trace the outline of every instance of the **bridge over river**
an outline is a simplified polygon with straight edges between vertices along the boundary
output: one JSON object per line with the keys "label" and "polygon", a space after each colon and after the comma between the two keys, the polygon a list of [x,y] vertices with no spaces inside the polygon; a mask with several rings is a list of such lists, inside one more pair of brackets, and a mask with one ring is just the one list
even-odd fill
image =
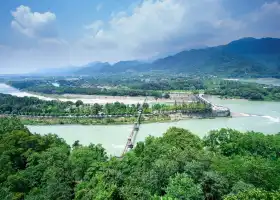
{"label": "bridge over river", "polygon": [[[141,121],[141,117],[143,113],[143,105],[146,103],[147,99],[146,97],[144,101],[140,106],[138,112],[138,116],[136,121],[133,126],[132,130],[127,140],[126,145],[121,156],[122,158],[126,152],[130,151],[134,147],[138,132],[139,132]],[[226,117],[230,116],[230,109],[225,107],[213,104],[208,100],[203,97],[203,94],[198,94],[200,95],[195,95],[196,100],[203,103],[208,105],[211,106],[213,116],[216,117]]]}

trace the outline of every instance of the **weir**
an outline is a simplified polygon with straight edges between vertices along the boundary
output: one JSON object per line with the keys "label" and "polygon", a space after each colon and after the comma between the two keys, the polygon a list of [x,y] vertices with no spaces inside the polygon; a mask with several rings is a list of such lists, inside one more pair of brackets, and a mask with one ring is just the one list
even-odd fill
{"label": "weir", "polygon": [[197,94],[199,95],[195,95],[196,99],[200,102],[208,105],[211,106],[213,117],[227,117],[231,115],[230,110],[230,109],[226,107],[213,104],[208,100],[203,97],[203,94]]}

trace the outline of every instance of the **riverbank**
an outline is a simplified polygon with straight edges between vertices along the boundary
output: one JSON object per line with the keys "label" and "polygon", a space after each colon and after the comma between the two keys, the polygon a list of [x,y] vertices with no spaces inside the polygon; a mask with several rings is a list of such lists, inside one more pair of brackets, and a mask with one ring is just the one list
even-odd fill
{"label": "riverbank", "polygon": [[280,102],[280,99],[275,100],[275,99],[266,98],[266,97],[263,99],[262,100],[258,99],[254,100],[256,99],[247,99],[240,97],[233,97],[225,96],[215,95],[211,95],[209,96],[214,96],[215,98],[215,96],[223,100],[242,100],[252,102],[256,101],[255,102],[259,101],[264,102]]}
{"label": "riverbank", "polygon": [[[79,100],[83,101],[83,103],[88,104],[93,104],[97,103],[103,105],[107,103],[111,103],[118,102],[126,104],[133,104],[142,103],[146,97],[142,96],[133,97],[125,96],[116,96],[94,95],[72,94],[64,94],[60,95],[56,94],[46,94],[19,90],[4,83],[0,83],[0,93],[6,94],[10,94],[14,96],[21,97],[27,96],[28,97],[35,97],[40,99],[49,101],[54,100],[65,102],[70,101],[74,103]],[[191,102],[192,100],[191,95],[192,97],[192,91],[174,90],[169,90],[170,95],[169,99],[162,98],[156,99],[153,97],[147,97],[147,103],[151,104],[151,105],[159,103],[164,104],[172,104],[176,101],[177,102]],[[205,94],[205,96],[216,97],[226,100],[236,100],[257,101],[261,100],[253,100],[244,98],[237,96],[233,96],[214,94]],[[265,102],[279,102],[280,100],[274,100],[265,98],[260,101]],[[204,93],[204,90],[200,90],[200,93]]]}
{"label": "riverbank", "polygon": [[[69,118],[53,117],[49,118],[39,117],[29,117],[15,116],[25,125],[119,125],[134,124],[137,119],[137,117],[121,117],[101,118],[103,119],[95,118]],[[183,120],[194,119],[212,119],[216,118],[209,115],[175,115],[165,115],[163,114],[161,115],[143,116],[141,119],[141,123],[144,124],[157,123],[170,122],[174,122]]]}
{"label": "riverbank", "polygon": [[[104,118],[98,119],[100,118],[58,118],[54,117],[50,118],[27,117],[18,117],[24,125],[118,125],[133,124],[137,119],[137,117],[120,117]],[[167,115],[155,115],[153,116],[145,116],[141,118],[141,123],[150,123],[165,122],[169,122],[174,121]]]}
{"label": "riverbank", "polygon": [[94,95],[74,94],[60,94],[62,95],[56,94],[50,94],[38,93],[30,91],[26,91],[29,93],[33,95],[40,96],[54,100],[65,102],[70,101],[75,103],[76,101],[81,100],[83,103],[88,104],[95,104],[95,103],[104,105],[107,103],[113,103],[118,102],[126,104],[136,104],[141,103],[147,98],[146,102],[150,104],[163,103],[169,104],[174,103],[174,100],[170,99],[162,98],[156,98],[149,96],[148,97],[142,96],[134,96],[136,97],[128,96],[118,96],[98,95]]}

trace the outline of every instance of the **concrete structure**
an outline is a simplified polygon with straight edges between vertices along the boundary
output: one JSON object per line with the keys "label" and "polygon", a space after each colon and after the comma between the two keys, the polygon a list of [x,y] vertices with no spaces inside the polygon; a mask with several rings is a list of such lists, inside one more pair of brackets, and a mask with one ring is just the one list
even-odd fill
{"label": "concrete structure", "polygon": [[198,94],[200,95],[196,95],[197,100],[203,103],[207,104],[211,106],[212,110],[213,117],[227,117],[231,115],[230,113],[230,109],[225,107],[213,104],[208,100],[203,97],[203,94]]}

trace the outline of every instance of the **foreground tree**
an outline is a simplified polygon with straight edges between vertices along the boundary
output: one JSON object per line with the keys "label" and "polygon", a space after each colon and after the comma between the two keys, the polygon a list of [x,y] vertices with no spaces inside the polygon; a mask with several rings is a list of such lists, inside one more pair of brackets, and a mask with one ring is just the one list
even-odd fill
{"label": "foreground tree", "polygon": [[[50,134],[43,136],[31,133],[15,118],[2,118],[0,122],[0,199],[12,200],[51,200],[55,199],[64,200],[74,199],[79,200],[97,199],[104,200],[144,200],[148,199],[157,200],[199,199],[216,200],[279,199],[280,161],[274,152],[279,150],[279,134],[273,135],[255,134],[251,132],[243,133],[234,130],[224,129],[212,132],[202,140],[187,130],[179,128],[170,128],[160,137],[147,137],[144,142],[139,142],[134,149],[126,154],[120,159],[113,157],[108,158],[104,148],[100,145],[83,146],[77,142],[71,147],[55,135]],[[122,104],[116,104],[116,108],[122,108]]]}
{"label": "foreground tree", "polygon": [[268,192],[263,190],[257,189],[252,189],[242,192],[239,193],[235,195],[229,195],[224,197],[224,200],[276,200],[280,199],[280,193],[279,191],[273,192]]}
{"label": "foreground tree", "polygon": [[176,174],[176,176],[175,177],[170,179],[169,183],[166,190],[166,197],[174,199],[183,200],[202,200],[204,199],[202,189],[200,185],[195,184],[193,180],[186,174]]}

